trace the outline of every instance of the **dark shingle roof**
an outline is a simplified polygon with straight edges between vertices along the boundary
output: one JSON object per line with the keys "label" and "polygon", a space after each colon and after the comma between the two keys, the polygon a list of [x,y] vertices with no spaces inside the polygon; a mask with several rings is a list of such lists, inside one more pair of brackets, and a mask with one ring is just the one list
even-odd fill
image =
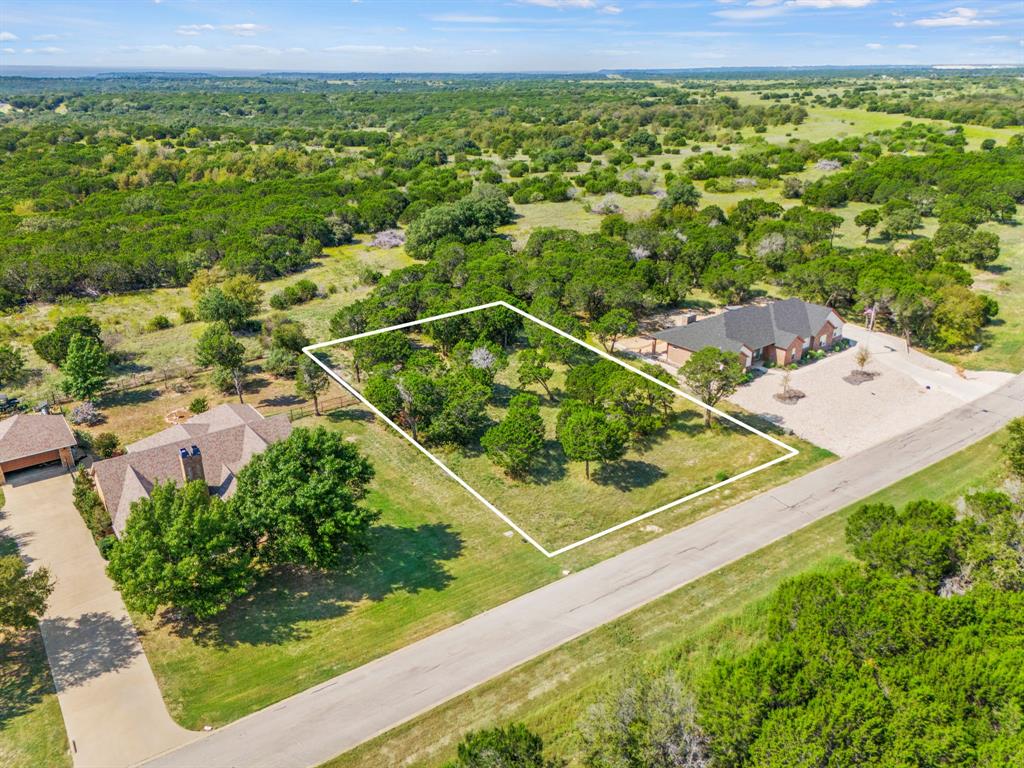
{"label": "dark shingle roof", "polygon": [[762,306],[748,306],[730,310],[697,322],[664,330],[653,334],[654,338],[665,341],[675,346],[694,351],[709,347],[739,353],[743,347],[754,350],[770,345],[786,347],[797,337],[809,339],[820,331],[833,310],[825,306],[807,303],[797,299],[787,299]]}
{"label": "dark shingle roof", "polygon": [[76,445],[77,441],[63,416],[40,414],[18,414],[0,422],[0,462],[5,462],[45,452]]}

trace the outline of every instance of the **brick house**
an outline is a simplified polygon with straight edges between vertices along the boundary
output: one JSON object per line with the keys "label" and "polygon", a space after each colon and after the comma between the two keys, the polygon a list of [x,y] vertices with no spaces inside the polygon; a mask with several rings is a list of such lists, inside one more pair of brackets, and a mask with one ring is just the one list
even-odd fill
{"label": "brick house", "polygon": [[808,351],[829,348],[842,337],[843,321],[832,308],[795,299],[787,299],[762,306],[748,306],[731,309],[703,320],[696,320],[652,334],[651,353],[679,367],[694,353],[709,346],[739,354],[746,368],[768,362],[782,366],[797,361]]}
{"label": "brick house", "polygon": [[73,447],[77,445],[77,441],[63,416],[43,414],[18,414],[0,422],[0,484],[7,482],[7,473],[46,464],[59,462],[66,470],[74,469]]}
{"label": "brick house", "polygon": [[225,498],[234,494],[237,474],[254,455],[263,451],[271,444],[288,437],[292,429],[289,419],[284,414],[265,418],[248,404],[224,404],[127,446],[125,454],[92,464],[93,476],[98,493],[111,518],[114,531],[118,538],[122,534],[133,502],[148,496],[156,484],[170,480],[180,485],[193,480],[204,480],[210,492]]}

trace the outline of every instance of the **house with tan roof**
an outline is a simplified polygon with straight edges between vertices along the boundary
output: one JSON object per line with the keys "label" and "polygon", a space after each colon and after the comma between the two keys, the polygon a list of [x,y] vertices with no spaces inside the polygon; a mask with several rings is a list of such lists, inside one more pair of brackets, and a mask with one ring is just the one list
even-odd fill
{"label": "house with tan roof", "polygon": [[255,454],[262,452],[271,444],[288,437],[293,429],[288,417],[283,414],[266,418],[248,404],[224,404],[127,446],[124,455],[94,463],[92,470],[97,490],[111,518],[115,534],[122,535],[133,502],[148,496],[155,485],[170,480],[180,484],[193,480],[205,480],[210,492],[226,498],[234,493],[237,474]]}
{"label": "house with tan roof", "polygon": [[17,414],[0,422],[0,484],[5,483],[7,473],[59,461],[64,468],[70,470],[74,468],[73,447],[77,445],[77,441],[63,416],[46,414]]}

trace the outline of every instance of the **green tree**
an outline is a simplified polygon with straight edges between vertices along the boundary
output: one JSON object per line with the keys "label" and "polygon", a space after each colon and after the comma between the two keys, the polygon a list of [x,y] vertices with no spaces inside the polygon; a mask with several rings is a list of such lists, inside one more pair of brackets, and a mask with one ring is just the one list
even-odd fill
{"label": "green tree", "polygon": [[151,616],[163,605],[201,619],[206,619],[222,611],[237,597],[244,593],[255,574],[249,548],[245,546],[238,518],[223,500],[209,494],[205,481],[197,480],[178,488],[173,481],[156,485],[148,496],[133,503],[121,538],[111,551],[107,571],[129,608]]}
{"label": "green tree", "polygon": [[955,545],[957,530],[954,510],[948,505],[923,500],[909,503],[898,511],[890,505],[880,504],[863,505],[852,514],[847,524],[846,536],[854,554],[871,568],[880,570],[889,575],[911,579],[922,588],[933,592],[937,591],[943,579],[953,574],[956,567]]}
{"label": "green tree", "polygon": [[882,233],[885,238],[890,239],[905,236],[922,227],[922,217],[915,207],[906,206],[892,209],[884,214],[882,221],[883,228]]}
{"label": "green tree", "polygon": [[858,226],[864,229],[864,236],[866,240],[870,239],[871,231],[878,227],[882,219],[880,211],[874,208],[868,208],[857,214],[854,219],[854,223]]}
{"label": "green tree", "polygon": [[28,574],[26,563],[17,555],[0,556],[0,630],[11,632],[32,627],[45,610],[46,604],[53,588],[49,572],[44,566]]}
{"label": "green tree", "polygon": [[402,331],[391,331],[375,334],[354,340],[351,344],[352,353],[357,382],[361,381],[361,371],[369,370],[379,365],[396,365],[405,362],[412,353],[412,346],[408,337]]}
{"label": "green tree", "polygon": [[196,349],[196,360],[200,366],[213,366],[225,372],[230,376],[240,402],[244,402],[243,395],[245,376],[244,358],[245,350],[244,345],[233,336],[227,324],[223,322],[217,322],[210,325],[199,338]]}
{"label": "green tree", "polygon": [[595,461],[608,462],[620,460],[627,449],[628,429],[621,420],[611,419],[599,410],[584,406],[564,408],[565,418],[560,414],[557,435],[566,457],[571,461],[584,461],[586,479],[591,479],[590,462]]}
{"label": "green tree", "polygon": [[535,349],[524,349],[518,356],[517,378],[520,386],[525,387],[540,383],[549,400],[554,400],[553,395],[547,382],[554,376],[554,370],[548,366],[544,354]]}
{"label": "green tree", "polygon": [[70,396],[83,401],[92,401],[102,392],[108,381],[109,360],[100,343],[93,337],[77,335],[71,339],[62,368],[62,389]]}
{"label": "green tree", "polygon": [[[723,399],[734,393],[745,380],[746,375],[739,356],[734,353],[723,351],[713,347],[708,347],[693,354],[680,369],[680,374],[688,386],[705,405],[714,406]],[[706,426],[712,425],[713,415],[709,409],[705,409],[704,422]]]}
{"label": "green tree", "polygon": [[671,210],[677,206],[695,209],[699,203],[701,194],[690,180],[678,178],[668,184],[665,197],[659,201],[659,208],[663,210]]}
{"label": "green tree", "polygon": [[9,343],[2,343],[0,346],[0,386],[6,386],[17,380],[21,375],[24,369],[25,363],[25,359],[24,355],[20,350]]}
{"label": "green tree", "polygon": [[1009,469],[1017,478],[1024,479],[1024,417],[1018,417],[1009,422],[1007,426],[1008,438],[1003,447],[1003,454]]}
{"label": "green tree", "polygon": [[36,339],[33,343],[33,348],[42,359],[59,368],[63,365],[66,356],[72,339],[76,336],[90,337],[100,342],[101,329],[98,323],[93,319],[83,315],[76,315],[62,318],[58,321],[53,330]]}
{"label": "green tree", "polygon": [[436,411],[431,417],[427,433],[430,442],[439,443],[469,444],[489,420],[485,409],[492,393],[490,385],[481,382],[476,370],[471,368],[461,368],[448,372],[441,380],[437,389],[440,403]]}
{"label": "green tree", "polygon": [[303,354],[297,367],[295,383],[296,391],[300,396],[312,399],[314,407],[314,415],[321,416],[319,406],[319,396],[329,388],[329,376],[318,363]]}
{"label": "green tree", "polygon": [[559,768],[565,764],[545,757],[543,740],[520,723],[514,723],[507,726],[467,733],[458,746],[456,759],[445,768]]}
{"label": "green tree", "polygon": [[736,256],[730,257],[723,254],[714,257],[702,276],[701,285],[714,297],[727,304],[743,303],[752,297],[754,284],[764,275],[763,267],[754,260]]}
{"label": "green tree", "polygon": [[934,338],[942,349],[964,349],[978,342],[983,327],[986,321],[988,306],[984,298],[962,285],[949,285],[939,289],[936,296],[937,301],[931,316]]}
{"label": "green tree", "polygon": [[595,334],[607,351],[613,352],[616,341],[621,337],[636,334],[638,327],[637,321],[631,313],[624,309],[612,309],[597,320],[592,327]]}
{"label": "green tree", "polygon": [[481,439],[481,445],[492,462],[503,469],[512,477],[520,477],[526,475],[539,462],[544,446],[545,426],[539,410],[539,402],[536,396],[531,393],[519,393],[511,399],[505,418],[498,424],[488,430]]}
{"label": "green tree", "polygon": [[265,451],[253,457],[237,475],[237,490],[229,503],[244,532],[245,540],[265,565],[298,564],[326,568],[338,566],[353,552],[365,548],[367,533],[380,514],[360,504],[374,475],[373,465],[341,433],[318,427],[314,429],[296,428],[287,439],[270,445]]}

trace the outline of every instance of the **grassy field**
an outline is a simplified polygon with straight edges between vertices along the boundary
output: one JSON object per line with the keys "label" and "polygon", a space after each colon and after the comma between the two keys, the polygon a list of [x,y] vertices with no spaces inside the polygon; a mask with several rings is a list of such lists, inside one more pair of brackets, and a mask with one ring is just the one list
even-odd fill
{"label": "grassy field", "polygon": [[[215,622],[199,627],[185,627],[133,616],[173,717],[189,728],[223,724],[561,577],[562,570],[574,571],[657,536],[658,530],[634,526],[553,559],[548,559],[519,537],[504,537],[507,527],[388,426],[374,421],[367,410],[352,408],[318,419],[303,419],[299,425],[326,424],[343,432],[369,456],[378,472],[370,502],[383,512],[370,555],[348,572],[322,574],[288,571],[269,579]],[[831,458],[826,452],[809,448],[795,458],[657,517],[658,527],[668,530],[732,504],[804,472]]]}
{"label": "grassy field", "polygon": [[[782,580],[811,569],[828,567],[848,557],[844,539],[845,520],[858,503],[836,513],[551,652],[529,662],[329,762],[324,768],[354,768],[367,765],[438,766],[451,757],[456,743],[465,731],[521,720],[541,734],[557,754],[571,757],[576,747],[574,726],[594,698],[636,668],[672,662],[696,673],[717,655],[749,647],[759,638],[765,599]],[[952,501],[965,492],[999,482],[1001,471],[999,448],[1005,434],[999,433],[862,501],[900,505],[920,497]]]}
{"label": "grassy field", "polygon": [[[37,356],[31,346],[33,340],[49,330],[63,316],[87,313],[101,324],[109,346],[125,354],[130,360],[113,371],[116,377],[180,368],[194,363],[195,340],[205,327],[204,323],[181,324],[178,315],[179,308],[193,306],[187,288],[169,288],[106,296],[98,299],[68,299],[58,304],[35,303],[0,320],[0,340],[12,342],[22,349],[28,359],[23,383],[7,388],[6,393],[36,400],[45,398],[59,389],[60,373]],[[338,308],[366,294],[371,288],[359,282],[359,273],[364,267],[387,272],[411,263],[403,249],[371,249],[364,243],[325,249],[325,256],[305,272],[261,284],[267,297],[300,279],[310,279],[324,291],[333,286],[335,291],[324,297],[289,309],[289,316],[304,323],[311,339],[329,339],[328,320]],[[166,330],[146,332],[145,325],[158,314],[166,315],[176,325]],[[261,354],[256,338],[244,338],[250,357]],[[262,317],[272,315],[269,309]]]}
{"label": "grassy field", "polygon": [[[495,377],[494,394],[486,412],[492,425],[504,420],[510,399],[524,391],[540,397],[540,413],[546,428],[540,463],[525,478],[513,479],[491,461],[477,441],[468,446],[432,445],[428,448],[452,470],[550,553],[676,500],[785,455],[787,450],[753,433],[724,421],[710,429],[703,425],[705,411],[684,398],[674,396],[667,426],[642,444],[630,448],[621,461],[609,463],[592,462],[588,479],[584,463],[568,461],[556,436],[557,419],[565,397],[566,365],[548,363],[555,373],[548,383],[550,398],[537,386],[523,389],[516,374],[521,346],[509,356],[508,365]],[[348,382],[357,382],[346,344],[332,347],[332,364]],[[582,350],[580,365],[599,362],[599,354]],[[419,347],[431,348],[429,340],[420,334],[408,335]],[[688,520],[685,504],[676,514],[677,521]],[[649,519],[649,525],[661,526],[661,516]],[[815,450],[804,442],[797,449]]]}
{"label": "grassy field", "polygon": [[[36,768],[40,766],[58,768],[72,763],[60,710],[46,658],[41,635],[36,628],[9,639],[0,639],[0,764],[6,768]],[[0,557],[17,553],[15,542],[0,535]]]}

